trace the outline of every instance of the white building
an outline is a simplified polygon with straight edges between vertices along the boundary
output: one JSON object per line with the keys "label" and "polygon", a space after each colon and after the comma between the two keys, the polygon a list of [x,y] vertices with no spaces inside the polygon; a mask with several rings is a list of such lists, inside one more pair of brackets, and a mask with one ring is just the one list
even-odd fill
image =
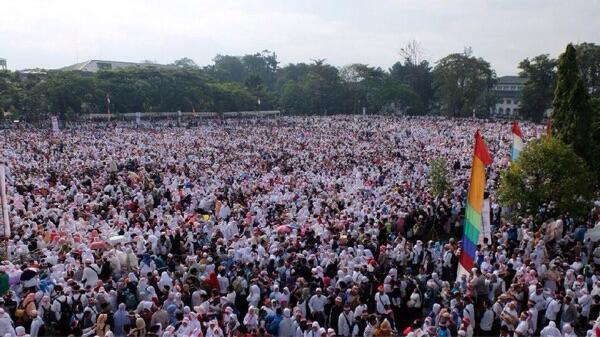
{"label": "white building", "polygon": [[112,70],[121,68],[125,68],[138,67],[136,68],[146,67],[165,68],[170,66],[153,63],[143,63],[127,62],[117,61],[95,60],[90,60],[83,62],[79,63],[62,68],[59,70],[68,71],[75,71],[90,72],[94,73],[100,70]]}
{"label": "white building", "polygon": [[521,90],[526,79],[518,76],[504,76],[498,78],[493,90],[496,94],[497,102],[493,108],[492,115],[499,117],[512,117],[518,115],[520,110],[520,106]]}

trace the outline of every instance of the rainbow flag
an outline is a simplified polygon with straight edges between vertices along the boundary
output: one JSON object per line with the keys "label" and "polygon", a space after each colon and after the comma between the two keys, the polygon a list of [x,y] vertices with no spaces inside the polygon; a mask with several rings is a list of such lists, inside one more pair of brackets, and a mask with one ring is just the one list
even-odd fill
{"label": "rainbow flag", "polygon": [[512,161],[518,160],[517,159],[521,151],[523,150],[524,144],[522,132],[517,121],[514,121],[512,125],[513,144],[512,149]]}
{"label": "rainbow flag", "polygon": [[468,274],[475,265],[476,255],[476,248],[481,230],[482,226],[482,211],[484,199],[484,192],[486,184],[485,167],[491,164],[492,160],[479,130],[475,132],[475,144],[472,165],[470,183],[468,191],[467,202],[465,214],[464,233],[462,239],[462,243],[457,276],[460,279],[461,275]]}

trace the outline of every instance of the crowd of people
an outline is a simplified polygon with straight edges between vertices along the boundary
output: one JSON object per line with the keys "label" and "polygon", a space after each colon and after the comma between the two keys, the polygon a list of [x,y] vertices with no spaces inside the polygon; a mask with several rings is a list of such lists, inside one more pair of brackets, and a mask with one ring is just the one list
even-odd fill
{"label": "crowd of people", "polygon": [[[510,166],[510,123],[497,121],[363,116],[226,120],[185,127],[158,124],[137,127],[127,124],[81,125],[53,134],[46,130],[20,129],[2,131],[2,156],[6,161],[11,235],[7,242],[8,257],[0,267],[0,336],[198,337],[265,336],[288,337],[371,337],[542,336],[547,337],[600,336],[600,247],[580,234],[598,221],[599,209],[591,210],[588,221],[575,221],[567,215],[541,223],[528,217],[509,222],[495,197],[500,172]],[[480,128],[494,162],[487,170],[487,189],[491,202],[492,235],[477,247],[476,267],[467,275],[456,275],[475,130]],[[443,195],[434,196],[429,176],[432,159],[446,158],[451,189]],[[525,123],[522,128],[527,140],[543,133],[541,126]]]}

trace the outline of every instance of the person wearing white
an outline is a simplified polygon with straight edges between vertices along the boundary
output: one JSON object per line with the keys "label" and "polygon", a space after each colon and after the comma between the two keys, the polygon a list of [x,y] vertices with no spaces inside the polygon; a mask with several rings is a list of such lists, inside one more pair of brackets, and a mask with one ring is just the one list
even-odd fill
{"label": "person wearing white", "polygon": [[322,295],[322,290],[319,288],[316,289],[316,294],[311,297],[308,303],[308,304],[310,311],[313,315],[318,314],[323,314],[324,312],[325,306],[327,302],[327,298],[326,297]]}
{"label": "person wearing white", "polygon": [[553,298],[548,304],[546,309],[546,313],[545,316],[548,321],[555,321],[557,317],[557,314],[560,312],[561,308],[561,303],[555,298]]}
{"label": "person wearing white", "polygon": [[12,320],[9,315],[3,308],[0,308],[0,336],[6,337],[5,336],[15,337],[16,335]]}
{"label": "person wearing white", "polygon": [[42,318],[35,309],[32,313],[35,317],[32,321],[31,323],[30,332],[30,337],[38,337],[38,334],[40,329],[44,324],[44,322]]}
{"label": "person wearing white", "polygon": [[285,308],[283,311],[283,318],[279,324],[277,335],[277,337],[293,337],[294,333],[293,324],[293,322],[291,318],[291,312],[289,308]]}
{"label": "person wearing white", "polygon": [[540,333],[540,337],[563,337],[563,336],[558,328],[556,328],[556,325],[554,321],[550,321],[546,327],[542,329]]}
{"label": "person wearing white", "polygon": [[247,298],[249,305],[256,307],[258,307],[260,299],[260,289],[257,284],[252,284],[249,290],[249,294]]}
{"label": "person wearing white", "polygon": [[98,274],[100,273],[100,269],[94,262],[93,264],[91,260],[86,260],[85,262],[85,266],[83,272],[82,283],[83,281],[84,286],[90,286],[95,287],[99,279]]}
{"label": "person wearing white", "polygon": [[[383,315],[385,312],[385,305],[391,305],[391,302],[388,295],[384,293],[383,288],[384,287],[380,286],[377,293],[375,294],[376,310],[378,314]],[[411,298],[412,300],[412,296],[411,294]],[[420,299],[419,302],[420,304]]]}
{"label": "person wearing white", "polygon": [[354,323],[354,315],[351,310],[350,305],[346,304],[344,307],[344,311],[339,315],[338,320],[338,326],[337,335],[347,337],[351,336]]}

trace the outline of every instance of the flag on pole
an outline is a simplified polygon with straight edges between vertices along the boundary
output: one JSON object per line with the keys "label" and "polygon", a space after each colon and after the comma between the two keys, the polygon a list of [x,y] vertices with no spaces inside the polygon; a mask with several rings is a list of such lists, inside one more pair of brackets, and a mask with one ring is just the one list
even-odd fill
{"label": "flag on pole", "polygon": [[518,160],[517,159],[521,151],[523,150],[524,146],[523,135],[521,130],[517,121],[514,121],[512,125],[512,134],[513,138],[512,155],[511,157],[512,161]]}
{"label": "flag on pole", "polygon": [[476,246],[478,242],[482,227],[482,211],[484,199],[484,193],[486,182],[485,171],[485,167],[491,164],[492,160],[479,130],[475,132],[475,143],[470,182],[467,198],[467,203],[465,213],[464,231],[462,239],[462,243],[457,276],[458,280],[463,275],[468,274],[475,265],[476,255]]}

